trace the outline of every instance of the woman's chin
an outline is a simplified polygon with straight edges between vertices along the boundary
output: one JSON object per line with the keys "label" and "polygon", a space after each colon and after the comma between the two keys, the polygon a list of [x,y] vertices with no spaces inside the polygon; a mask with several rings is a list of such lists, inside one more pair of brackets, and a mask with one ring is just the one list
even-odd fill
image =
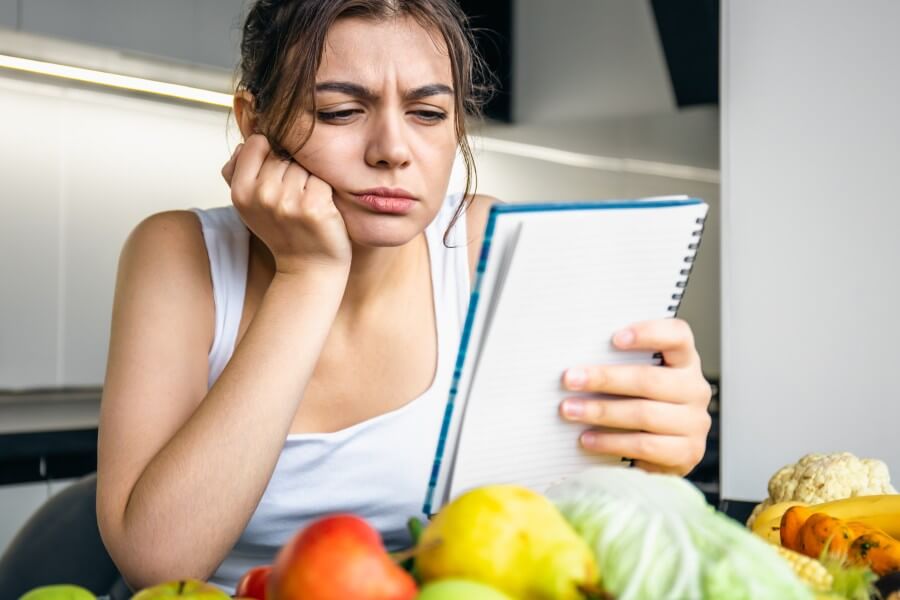
{"label": "woman's chin", "polygon": [[407,220],[403,223],[398,219],[394,222],[361,224],[350,222],[346,223],[349,236],[352,242],[358,245],[368,247],[396,247],[405,245],[417,237],[420,231],[415,224]]}

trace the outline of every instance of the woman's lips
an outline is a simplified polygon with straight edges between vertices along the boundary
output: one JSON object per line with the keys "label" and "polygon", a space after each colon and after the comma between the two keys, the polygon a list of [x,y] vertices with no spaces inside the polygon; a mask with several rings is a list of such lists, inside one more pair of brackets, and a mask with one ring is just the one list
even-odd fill
{"label": "woman's lips", "polygon": [[380,213],[395,214],[405,214],[409,212],[417,201],[410,193],[402,189],[382,188],[377,188],[352,194],[357,198],[366,206]]}

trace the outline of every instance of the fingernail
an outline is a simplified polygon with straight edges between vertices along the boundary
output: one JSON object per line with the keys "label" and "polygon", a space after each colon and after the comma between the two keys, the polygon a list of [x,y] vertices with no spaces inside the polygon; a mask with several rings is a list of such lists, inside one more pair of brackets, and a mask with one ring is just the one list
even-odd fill
{"label": "fingernail", "polygon": [[565,383],[570,389],[577,390],[581,389],[587,383],[587,374],[583,369],[577,368],[567,369],[565,376]]}
{"label": "fingernail", "polygon": [[581,435],[581,442],[583,446],[588,447],[594,446],[597,442],[598,436],[595,432],[586,432]]}
{"label": "fingernail", "polygon": [[635,335],[633,331],[628,329],[617,332],[614,337],[615,345],[624,346],[628,346],[632,344],[635,339]]}
{"label": "fingernail", "polygon": [[582,417],[585,411],[584,403],[581,400],[570,399],[563,402],[563,413],[565,417],[576,419]]}

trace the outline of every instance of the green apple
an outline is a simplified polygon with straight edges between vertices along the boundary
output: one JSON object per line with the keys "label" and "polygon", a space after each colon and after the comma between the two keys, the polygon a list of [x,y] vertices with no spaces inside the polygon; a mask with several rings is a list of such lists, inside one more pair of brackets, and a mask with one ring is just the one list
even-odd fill
{"label": "green apple", "polygon": [[216,587],[200,580],[189,579],[163,583],[143,590],[133,596],[131,600],[162,600],[172,598],[180,598],[190,600],[230,600],[230,596]]}
{"label": "green apple", "polygon": [[63,584],[38,587],[28,592],[19,598],[19,600],[96,600],[96,596],[89,591],[79,586]]}
{"label": "green apple", "polygon": [[432,582],[424,586],[415,600],[457,600],[463,598],[467,600],[513,600],[510,596],[492,587],[482,583],[470,580],[449,578]]}

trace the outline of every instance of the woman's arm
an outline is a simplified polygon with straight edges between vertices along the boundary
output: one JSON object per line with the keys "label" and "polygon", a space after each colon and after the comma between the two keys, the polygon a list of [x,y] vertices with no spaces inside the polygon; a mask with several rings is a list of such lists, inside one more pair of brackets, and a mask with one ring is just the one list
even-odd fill
{"label": "woman's arm", "polygon": [[322,349],[343,294],[347,273],[336,267],[311,268],[296,274],[277,273],[243,339],[215,385],[207,392],[207,356],[213,336],[214,312],[208,262],[198,218],[187,212],[160,213],[142,222],[128,238],[121,255],[115,295],[107,372],[101,407],[97,502],[99,526],[104,542],[128,583],[138,588],[167,579],[188,577],[207,578],[227,555],[251,516],[268,483],[301,398]]}

